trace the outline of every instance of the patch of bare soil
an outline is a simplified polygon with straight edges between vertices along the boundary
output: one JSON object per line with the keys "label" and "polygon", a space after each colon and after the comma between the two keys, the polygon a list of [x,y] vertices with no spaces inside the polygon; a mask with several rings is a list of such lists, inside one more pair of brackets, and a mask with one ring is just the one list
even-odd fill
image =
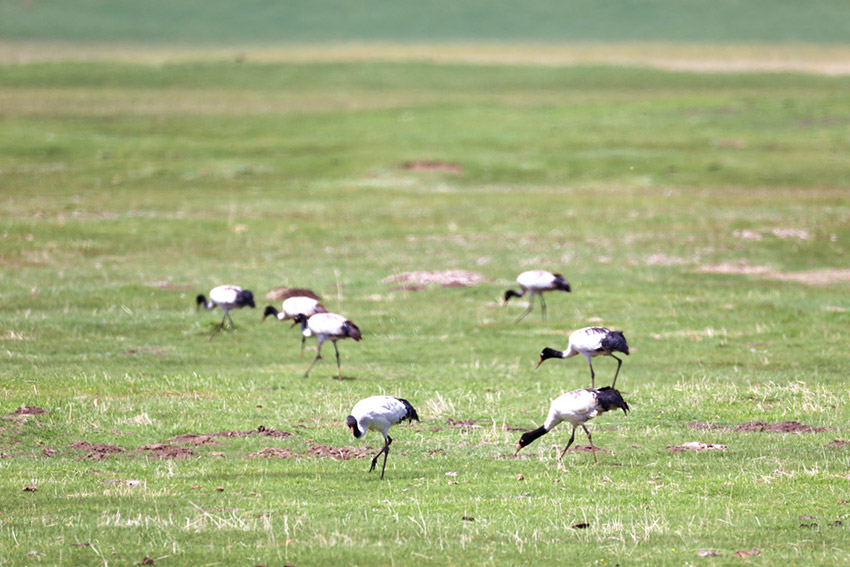
{"label": "patch of bare soil", "polygon": [[267,447],[258,452],[246,454],[246,458],[255,458],[259,457],[268,458],[297,458],[298,456],[288,449],[272,447]]}
{"label": "patch of bare soil", "polygon": [[121,453],[125,450],[114,445],[102,443],[92,443],[85,441],[75,441],[70,444],[70,448],[86,452],[86,454],[75,460],[88,459],[98,461],[102,460],[112,454]]}
{"label": "patch of bare soil", "polygon": [[710,450],[727,450],[727,446],[719,444],[697,442],[693,441],[684,443],[680,446],[667,446],[666,449],[672,452],[694,451],[698,452]]}
{"label": "patch of bare soil", "polygon": [[33,406],[22,406],[7,416],[5,417],[8,419],[24,419],[38,415],[47,414],[48,412],[41,408]]}
{"label": "patch of bare soil", "polygon": [[829,447],[842,447],[850,445],[850,441],[842,440],[834,440],[824,446]]}
{"label": "patch of bare soil", "polygon": [[463,173],[464,169],[462,165],[443,161],[426,161],[419,160],[415,161],[409,161],[402,164],[400,168],[411,171],[426,171],[459,174]]}
{"label": "patch of bare soil", "polygon": [[700,266],[696,271],[700,273],[737,275],[753,275],[781,281],[790,281],[810,285],[827,285],[837,283],[850,282],[850,268],[821,269],[797,272],[784,272],[775,270],[769,266],[757,265],[751,265],[745,258],[736,263],[729,262],[717,264]]}
{"label": "patch of bare soil", "polygon": [[[575,452],[590,453],[594,452],[593,446],[592,448],[591,445],[575,445],[569,449],[568,452]],[[612,451],[601,448],[597,446],[595,448],[595,452],[604,453],[612,453]]]}
{"label": "patch of bare soil", "polygon": [[308,297],[317,300],[321,300],[320,296],[311,290],[306,288],[296,288],[281,286],[273,288],[266,296],[266,299],[274,301],[274,300],[281,301],[291,297],[299,296]]}
{"label": "patch of bare soil", "polygon": [[360,459],[363,458],[370,458],[376,453],[378,449],[366,446],[362,447],[345,446],[337,448],[311,442],[307,455],[330,458],[334,460],[348,460],[354,458]]}
{"label": "patch of bare soil", "polygon": [[727,429],[726,427],[715,424],[694,422],[689,424],[688,423],[688,427],[692,429],[703,430],[708,430]]}
{"label": "patch of bare soil", "polygon": [[195,456],[195,452],[191,449],[167,444],[156,443],[154,444],[148,444],[141,447],[136,450],[138,452],[148,452],[151,456],[169,459],[180,459]]}
{"label": "patch of bare soil", "polygon": [[828,429],[825,427],[814,427],[802,424],[796,421],[785,421],[774,424],[758,421],[744,422],[733,430],[739,432],[764,431],[778,433],[799,433],[822,432]]}
{"label": "patch of bare soil", "polygon": [[221,443],[218,440],[211,436],[198,434],[183,434],[172,439],[171,442],[182,444],[189,444],[197,446],[202,445],[216,445]]}
{"label": "patch of bare soil", "polygon": [[383,280],[384,283],[398,283],[404,286],[426,286],[430,284],[437,284],[443,287],[470,287],[486,282],[493,281],[482,274],[466,270],[458,270],[424,271],[406,272],[388,277]]}
{"label": "patch of bare soil", "polygon": [[261,435],[279,438],[286,438],[295,435],[289,432],[266,428],[261,424],[257,429],[245,431],[225,431],[209,434],[210,437],[223,437],[227,438],[242,437],[247,437],[253,435]]}

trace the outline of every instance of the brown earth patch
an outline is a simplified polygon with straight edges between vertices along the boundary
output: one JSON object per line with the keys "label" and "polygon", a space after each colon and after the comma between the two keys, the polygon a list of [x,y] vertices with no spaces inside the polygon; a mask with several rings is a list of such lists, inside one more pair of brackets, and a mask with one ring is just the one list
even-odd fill
{"label": "brown earth patch", "polygon": [[220,441],[209,435],[191,434],[183,434],[172,439],[171,442],[183,444],[189,444],[197,446],[202,445],[215,445],[220,444]]}
{"label": "brown earth patch", "polygon": [[195,452],[188,448],[175,446],[167,444],[156,443],[144,445],[136,450],[138,452],[148,452],[151,456],[169,459],[180,459],[195,456]]}
{"label": "brown earth patch", "polygon": [[98,461],[102,460],[110,455],[124,452],[124,449],[113,445],[102,443],[92,443],[85,441],[75,441],[70,444],[69,447],[76,450],[85,451],[86,454],[76,459],[77,460],[88,459]]}
{"label": "brown earth patch", "polygon": [[362,447],[345,446],[337,448],[310,442],[312,443],[306,455],[330,458],[334,460],[348,460],[354,458],[370,458],[377,452],[376,448],[366,446]]}
{"label": "brown earth patch", "polygon": [[744,422],[733,430],[738,432],[763,431],[778,433],[799,433],[822,432],[828,429],[825,427],[815,427],[802,424],[796,421],[785,421],[774,424],[758,421]]}
{"label": "brown earth patch", "polygon": [[382,281],[385,283],[397,283],[406,286],[426,286],[430,284],[436,284],[446,287],[471,287],[491,280],[482,274],[466,270],[458,270],[424,271],[406,272],[387,277]]}
{"label": "brown earth patch", "polygon": [[37,415],[47,414],[48,412],[41,408],[33,406],[22,406],[7,416],[7,419],[25,419]]}
{"label": "brown earth patch", "polygon": [[696,442],[685,442],[680,446],[668,446],[665,448],[669,451],[674,452],[693,451],[698,452],[710,450],[727,450],[727,446],[719,444]]}
{"label": "brown earth patch", "polygon": [[786,272],[775,270],[768,266],[750,265],[745,259],[735,263],[724,263],[700,266],[696,271],[700,273],[737,275],[754,275],[769,279],[784,281],[790,281],[810,285],[829,285],[829,284],[850,282],[850,268],[842,268],[811,270],[798,272]]}
{"label": "brown earth patch", "polygon": [[726,427],[715,424],[694,422],[689,424],[688,423],[688,427],[692,429],[703,430],[708,430],[727,429]]}
{"label": "brown earth patch", "polygon": [[400,168],[411,171],[431,171],[458,174],[463,173],[464,169],[462,165],[443,161],[426,161],[419,160],[415,161],[409,161],[402,164]]}
{"label": "brown earth patch", "polygon": [[311,290],[306,288],[296,288],[281,286],[273,288],[266,296],[266,299],[282,301],[290,297],[300,296],[307,297],[317,300],[321,300],[320,296]]}
{"label": "brown earth patch", "polygon": [[210,437],[223,437],[227,438],[242,437],[247,437],[253,435],[261,435],[279,438],[286,438],[295,435],[289,432],[266,428],[261,424],[257,429],[245,431],[225,431],[209,434]]}
{"label": "brown earth patch", "polygon": [[[590,445],[575,445],[569,449],[568,452],[573,452],[590,453],[594,452],[594,448]],[[610,450],[607,450],[599,447],[595,447],[595,452],[606,453],[614,453]]]}
{"label": "brown earth patch", "polygon": [[288,449],[272,447],[268,447],[254,453],[250,453],[245,456],[248,458],[255,458],[259,457],[268,458],[297,458],[298,456]]}
{"label": "brown earth patch", "polygon": [[829,447],[842,447],[850,445],[850,441],[842,440],[834,440],[824,446]]}
{"label": "brown earth patch", "polygon": [[447,418],[447,424],[454,427],[474,427],[479,428],[482,426],[476,424],[476,420],[455,420],[451,418]]}

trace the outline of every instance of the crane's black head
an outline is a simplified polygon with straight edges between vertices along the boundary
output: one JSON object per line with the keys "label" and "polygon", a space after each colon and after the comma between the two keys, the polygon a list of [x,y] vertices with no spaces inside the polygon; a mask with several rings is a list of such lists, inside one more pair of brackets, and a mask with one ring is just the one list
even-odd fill
{"label": "crane's black head", "polygon": [[356,420],[353,415],[349,415],[346,419],[346,423],[355,438],[359,438],[362,437],[363,433],[359,428]]}
{"label": "crane's black head", "polygon": [[244,306],[250,306],[251,308],[255,308],[255,304],[253,294],[250,290],[243,290],[238,293],[237,300],[237,304]]}
{"label": "crane's black head", "polygon": [[278,311],[272,306],[270,305],[265,308],[264,313],[262,319],[263,322],[267,316],[272,316],[277,317],[278,313]]}
{"label": "crane's black head", "polygon": [[535,430],[529,431],[523,434],[520,438],[516,446],[515,456],[524,447],[531,444],[537,439],[548,432],[543,425]]}
{"label": "crane's black head", "polygon": [[196,307],[198,306],[205,305],[206,303],[206,298],[203,294],[199,294],[196,298]]}
{"label": "crane's black head", "polygon": [[299,313],[295,315],[293,319],[295,323],[299,324],[303,324],[307,321],[307,317],[304,313]]}
{"label": "crane's black head", "polygon": [[504,304],[508,304],[507,303],[511,298],[516,297],[520,297],[523,295],[513,290],[510,289],[505,291],[504,296]]}
{"label": "crane's black head", "polygon": [[606,412],[615,409],[622,409],[625,415],[627,415],[630,409],[628,405],[621,395],[619,391],[610,387],[603,387],[598,390],[597,396],[597,400],[603,411]]}
{"label": "crane's black head", "polygon": [[552,348],[547,347],[542,350],[538,363],[536,367],[538,367],[546,360],[552,358],[562,358],[562,352]]}

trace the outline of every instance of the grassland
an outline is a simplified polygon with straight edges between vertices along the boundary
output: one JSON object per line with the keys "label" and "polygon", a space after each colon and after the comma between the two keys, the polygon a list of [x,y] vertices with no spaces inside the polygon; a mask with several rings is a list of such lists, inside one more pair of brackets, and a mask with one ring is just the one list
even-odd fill
{"label": "grassland", "polygon": [[[0,415],[33,405],[47,413],[0,423],[0,563],[8,564],[132,565],[150,556],[158,565],[525,564],[568,560],[576,565],[834,565],[847,563],[850,486],[848,441],[848,284],[844,275],[849,241],[850,78],[785,73],[702,74],[620,67],[434,63],[253,61],[250,57],[156,63],[93,61],[7,65],[0,74],[2,322],[0,329]],[[606,451],[597,467],[585,453],[570,453],[559,471],[553,459],[569,432],[555,430],[517,459],[509,458],[520,429],[538,426],[555,394],[588,385],[588,370],[581,359],[533,367],[542,346],[564,347],[568,330],[591,323],[624,329],[633,349],[617,382],[634,411],[593,421],[594,440]],[[251,311],[234,312],[237,330],[207,342],[218,315],[194,310],[194,295],[224,282],[240,283],[262,297],[276,285],[310,286],[361,326],[363,343],[340,343],[345,380],[338,382],[329,357],[304,380],[296,333]],[[397,428],[385,482],[367,473],[368,460],[311,456],[317,449],[380,445],[374,434],[355,444],[342,422],[356,399],[381,392],[407,397],[419,410],[422,424]],[[502,309],[498,299],[519,271],[536,266],[564,271],[575,293],[550,298],[546,323],[535,313],[514,325],[520,305]],[[384,279],[408,270],[473,269],[491,280],[475,287],[401,291]],[[177,435],[256,430],[261,425],[293,436],[216,437],[217,445],[180,445]],[[799,434],[740,430],[744,423],[792,421],[820,429]],[[687,440],[725,444],[726,451],[672,452]],[[405,170],[410,161],[456,164],[461,172]],[[159,458],[151,443],[193,449],[187,458]],[[288,450],[299,458],[248,458],[265,448]],[[103,456],[80,442],[112,444],[124,451]],[[598,377],[614,372],[613,360],[598,361]]]}

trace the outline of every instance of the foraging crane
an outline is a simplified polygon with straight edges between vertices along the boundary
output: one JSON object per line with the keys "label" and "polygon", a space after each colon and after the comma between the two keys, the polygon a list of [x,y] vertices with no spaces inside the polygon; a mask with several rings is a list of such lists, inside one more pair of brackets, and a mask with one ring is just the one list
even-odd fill
{"label": "foraging crane", "polygon": [[537,368],[546,360],[552,358],[561,358],[566,359],[580,354],[585,357],[590,367],[592,383],[591,388],[595,387],[595,375],[590,358],[602,355],[610,356],[619,362],[611,387],[615,386],[617,377],[622,363],[621,359],[615,356],[612,352],[621,352],[629,356],[629,348],[622,331],[614,331],[601,327],[587,327],[575,331],[569,335],[569,342],[567,350],[563,351],[546,347],[541,353]]}
{"label": "foraging crane", "polygon": [[568,292],[571,292],[570,284],[565,280],[561,274],[554,274],[547,271],[539,270],[525,271],[519,275],[516,280],[520,287],[519,292],[510,289],[505,292],[503,305],[507,305],[508,301],[513,297],[523,297],[527,291],[529,294],[529,303],[528,307],[516,320],[517,323],[532,311],[534,295],[539,295],[541,303],[541,317],[545,321],[547,308],[543,292],[556,290]]}
{"label": "foraging crane", "polygon": [[558,424],[565,421],[572,425],[572,434],[566,446],[557,459],[559,464],[574,440],[576,428],[581,425],[587,435],[595,463],[598,463],[591,435],[585,425],[586,422],[603,413],[611,410],[622,409],[625,415],[628,415],[629,407],[618,391],[610,387],[604,387],[598,390],[594,388],[575,390],[561,395],[551,403],[547,419],[541,427],[523,434],[518,441],[514,455],[515,457],[522,448],[530,444],[553,429]]}
{"label": "foraging crane", "polygon": [[209,294],[210,298],[209,302],[203,294],[199,294],[196,298],[196,307],[204,306],[208,310],[214,309],[218,305],[224,312],[224,316],[221,322],[210,337],[210,342],[217,333],[223,329],[226,320],[230,320],[231,327],[236,328],[229,314],[229,310],[233,309],[237,309],[247,306],[255,308],[254,298],[252,292],[235,285],[222,285],[212,289]]}
{"label": "foraging crane", "polygon": [[304,374],[306,378],[315,362],[322,358],[321,353],[322,344],[327,340],[331,340],[335,348],[339,379],[342,380],[339,354],[336,341],[346,338],[351,338],[357,341],[361,341],[361,333],[358,327],[352,322],[347,320],[344,316],[332,313],[318,313],[309,317],[302,314],[295,315],[294,321],[301,325],[302,335],[306,337],[315,335],[317,339],[317,355]]}
{"label": "foraging crane", "polygon": [[[307,296],[290,296],[282,302],[282,307],[280,312],[270,305],[266,307],[263,315],[262,322],[269,316],[274,316],[279,320],[294,319],[296,315],[303,315],[308,318],[317,313],[327,313],[328,311],[318,300]],[[306,340],[306,336],[302,333],[301,346],[301,354],[303,357],[303,352]],[[292,326],[297,324],[294,320]]]}
{"label": "foraging crane", "polygon": [[346,420],[347,425],[355,438],[361,438],[370,428],[381,432],[384,438],[384,447],[373,457],[369,473],[375,469],[379,457],[383,452],[384,458],[381,475],[383,480],[390,443],[394,440],[388,434],[389,428],[400,423],[405,420],[412,422],[413,420],[420,421],[417,412],[407,400],[384,395],[380,395],[363,399],[355,405]]}

